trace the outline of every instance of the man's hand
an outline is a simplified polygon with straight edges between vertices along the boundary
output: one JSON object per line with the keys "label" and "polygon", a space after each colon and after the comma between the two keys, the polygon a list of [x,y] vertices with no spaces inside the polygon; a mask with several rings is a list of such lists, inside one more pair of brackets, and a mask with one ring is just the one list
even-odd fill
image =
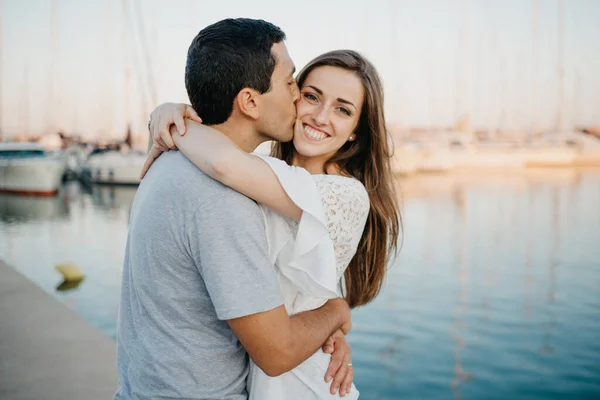
{"label": "man's hand", "polygon": [[329,382],[333,379],[330,389],[330,393],[335,395],[339,388],[340,397],[344,397],[349,392],[352,385],[354,371],[351,364],[351,349],[342,331],[338,330],[327,340],[322,349],[326,354],[333,354],[325,377],[325,381]]}
{"label": "man's hand", "polygon": [[184,119],[187,118],[202,124],[202,120],[192,107],[186,104],[170,103],[164,103],[157,107],[151,114],[150,118],[149,129],[153,143],[160,152],[168,151],[176,148],[170,133],[170,126],[175,125],[180,135],[185,135],[186,131]]}

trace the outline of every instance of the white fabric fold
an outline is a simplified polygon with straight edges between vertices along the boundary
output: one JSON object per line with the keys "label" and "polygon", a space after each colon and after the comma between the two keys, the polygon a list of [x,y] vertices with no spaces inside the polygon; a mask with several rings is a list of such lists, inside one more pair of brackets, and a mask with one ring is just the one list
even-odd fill
{"label": "white fabric fold", "polygon": [[[292,314],[317,308],[324,304],[328,299],[338,297],[337,288],[338,282],[334,247],[329,230],[320,191],[314,178],[305,169],[288,165],[284,161],[271,157],[255,154],[267,163],[274,172],[288,196],[303,212],[296,229],[288,217],[283,216],[264,205],[259,205],[265,217],[267,235],[271,260],[278,270],[282,293],[288,313]],[[329,385],[323,380],[331,357],[320,350],[292,370],[277,377],[269,377],[251,360],[248,381],[249,400],[319,400],[340,399],[339,394],[331,395]],[[345,397],[349,400],[356,400],[360,395],[353,384],[351,393]]]}
{"label": "white fabric fold", "polygon": [[290,231],[290,227],[282,216],[269,208],[263,207],[267,228],[267,233],[272,259],[286,279],[300,290],[303,296],[313,296],[321,299],[338,298],[337,289],[336,263],[334,249],[327,224],[319,191],[311,174],[303,168],[291,166],[276,158],[255,154],[267,163],[276,175],[289,198],[303,211],[298,227],[295,239]]}

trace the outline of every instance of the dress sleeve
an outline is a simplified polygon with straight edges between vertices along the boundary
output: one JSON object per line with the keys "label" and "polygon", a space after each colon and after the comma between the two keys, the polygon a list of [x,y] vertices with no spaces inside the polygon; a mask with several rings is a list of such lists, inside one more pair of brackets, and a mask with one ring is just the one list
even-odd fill
{"label": "dress sleeve", "polygon": [[324,212],[321,196],[314,179],[305,169],[288,165],[283,161],[272,157],[254,154],[267,162],[278,178],[282,186],[292,201],[303,211],[294,240],[283,243],[281,239],[281,227],[284,220],[283,216],[273,211],[265,211],[265,215],[270,252],[275,252],[274,257],[281,274],[287,278],[304,294],[324,299],[337,297],[336,285],[337,287],[336,262],[333,244],[329,235],[328,222]]}
{"label": "dress sleeve", "polygon": [[336,259],[336,269],[337,277],[340,278],[356,253],[359,244],[364,231],[370,208],[368,193],[360,181],[350,178],[325,176],[317,181],[317,186],[320,193],[327,222],[330,238],[334,246],[334,251]]}

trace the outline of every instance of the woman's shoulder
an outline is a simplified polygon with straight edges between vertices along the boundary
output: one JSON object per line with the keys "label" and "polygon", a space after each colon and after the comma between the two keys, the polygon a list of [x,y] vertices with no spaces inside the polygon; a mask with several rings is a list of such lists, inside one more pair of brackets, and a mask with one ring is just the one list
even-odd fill
{"label": "woman's shoulder", "polygon": [[362,182],[355,178],[346,176],[329,174],[313,175],[317,186],[326,204],[333,202],[340,204],[345,203],[356,209],[369,209],[370,203],[368,193]]}
{"label": "woman's shoulder", "polygon": [[354,177],[348,176],[329,174],[321,174],[317,175],[312,175],[319,186],[326,186],[334,190],[340,190],[344,192],[349,192],[347,191],[355,192],[356,194],[365,196],[368,200],[368,193],[363,183]]}

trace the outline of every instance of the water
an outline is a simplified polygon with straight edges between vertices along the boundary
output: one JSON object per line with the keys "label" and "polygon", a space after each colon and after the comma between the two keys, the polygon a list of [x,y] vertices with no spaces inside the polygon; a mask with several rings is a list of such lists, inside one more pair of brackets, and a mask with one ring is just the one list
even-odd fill
{"label": "water", "polygon": [[[394,399],[600,399],[600,188],[600,170],[552,170],[492,175],[433,175],[402,180],[405,239],[401,254],[391,266],[385,291],[374,303],[354,312],[354,328],[349,338],[352,345],[355,382],[363,400]],[[130,207],[136,189],[99,187],[88,193],[73,183],[66,185],[57,198],[42,199],[0,195],[0,257],[59,299],[114,339],[122,262]],[[75,262],[88,276],[79,286],[66,291],[53,265],[64,262]]]}

